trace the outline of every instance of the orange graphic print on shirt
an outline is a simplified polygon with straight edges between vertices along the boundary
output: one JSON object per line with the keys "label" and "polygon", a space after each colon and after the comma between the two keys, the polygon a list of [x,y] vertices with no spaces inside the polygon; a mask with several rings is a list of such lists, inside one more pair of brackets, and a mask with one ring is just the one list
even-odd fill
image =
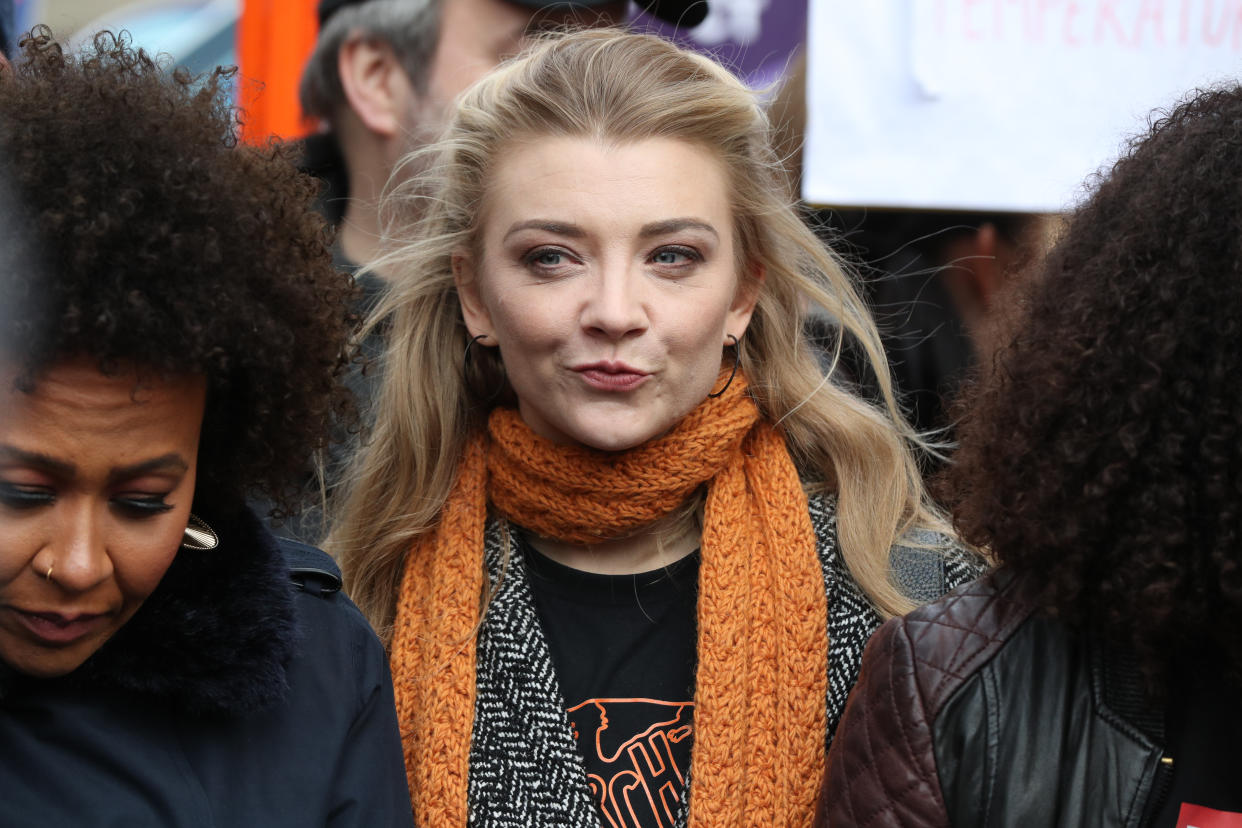
{"label": "orange graphic print on shirt", "polygon": [[692,729],[693,702],[671,702],[637,698],[620,699],[590,699],[567,710],[574,737],[586,760],[589,786],[604,819],[604,828],[666,828],[673,825],[685,783],[683,768],[678,759],[687,767]]}

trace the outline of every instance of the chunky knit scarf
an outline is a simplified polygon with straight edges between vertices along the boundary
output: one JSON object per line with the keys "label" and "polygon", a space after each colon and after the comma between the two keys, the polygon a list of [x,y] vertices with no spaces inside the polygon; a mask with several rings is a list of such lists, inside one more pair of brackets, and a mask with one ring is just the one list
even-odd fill
{"label": "chunky knit scarf", "polygon": [[475,694],[475,643],[484,586],[483,537],[489,500],[502,516],[543,536],[584,544],[628,533],[670,513],[705,482],[708,487],[702,536],[690,824],[703,826],[810,825],[823,766],[827,653],[825,591],[806,499],[780,433],[762,419],[740,376],[722,398],[705,400],[669,434],[626,452],[606,453],[546,442],[528,429],[514,410],[494,410],[485,433],[472,438],[436,530],[420,538],[408,554],[397,608],[391,658],[398,714],[405,734],[405,759],[417,820],[430,828],[466,825],[469,758]]}

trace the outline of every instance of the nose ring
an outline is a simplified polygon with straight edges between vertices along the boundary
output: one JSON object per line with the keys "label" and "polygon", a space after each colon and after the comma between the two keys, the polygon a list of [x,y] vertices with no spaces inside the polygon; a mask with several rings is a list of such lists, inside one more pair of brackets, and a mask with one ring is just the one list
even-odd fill
{"label": "nose ring", "polygon": [[45,574],[45,578],[47,581],[51,581],[54,567],[54,563],[49,565],[47,572]]}

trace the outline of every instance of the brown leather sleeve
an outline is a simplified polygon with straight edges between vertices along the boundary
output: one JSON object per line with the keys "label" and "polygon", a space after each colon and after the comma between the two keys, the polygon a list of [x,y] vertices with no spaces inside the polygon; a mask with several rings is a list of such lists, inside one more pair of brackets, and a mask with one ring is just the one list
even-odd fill
{"label": "brown leather sleeve", "polygon": [[927,828],[949,825],[936,771],[929,717],[916,674],[914,652],[905,619],[891,619],[873,636],[866,650],[858,683],[851,695],[829,752],[826,773],[815,825],[836,828],[877,828],[884,826]]}
{"label": "brown leather sleeve", "polygon": [[847,705],[830,750],[816,824],[836,828],[876,828],[890,826],[939,828],[950,825],[936,760],[933,732],[945,703],[989,662],[1036,609],[1032,587],[1010,573],[998,571],[955,589],[940,600],[884,624],[867,645],[858,681]]}

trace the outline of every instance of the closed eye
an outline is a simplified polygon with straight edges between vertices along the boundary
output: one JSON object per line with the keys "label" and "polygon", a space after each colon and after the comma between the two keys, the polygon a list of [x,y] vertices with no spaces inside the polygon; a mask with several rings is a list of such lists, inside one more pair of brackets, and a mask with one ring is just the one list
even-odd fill
{"label": "closed eye", "polygon": [[166,494],[135,494],[118,495],[110,500],[111,505],[119,511],[134,519],[143,519],[172,510],[173,505],[165,502]]}
{"label": "closed eye", "polygon": [[56,497],[54,491],[45,487],[10,483],[0,483],[0,504],[13,509],[29,509],[49,505],[55,501]]}

